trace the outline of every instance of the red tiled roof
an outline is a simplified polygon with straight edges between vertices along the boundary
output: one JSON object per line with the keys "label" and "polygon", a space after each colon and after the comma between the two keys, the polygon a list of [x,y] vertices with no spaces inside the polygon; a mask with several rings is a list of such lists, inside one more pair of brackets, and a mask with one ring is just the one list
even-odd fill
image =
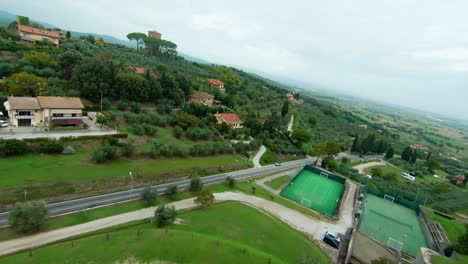
{"label": "red tiled roof", "polygon": [[211,83],[210,84],[218,86],[220,85],[224,85],[225,84],[221,81],[217,79],[209,79],[207,80]]}
{"label": "red tiled roof", "polygon": [[56,31],[50,31],[42,29],[32,27],[23,25],[18,25],[18,30],[22,32],[25,32],[33,34],[45,36],[58,39],[59,37],[60,39],[60,33]]}
{"label": "red tiled roof", "polygon": [[138,67],[130,66],[129,69],[134,71],[137,74],[145,74],[146,70],[146,68]]}
{"label": "red tiled roof", "polygon": [[68,97],[48,96],[38,96],[37,99],[41,108],[48,109],[84,109],[84,107],[80,99],[81,98],[73,97]]}
{"label": "red tiled roof", "polygon": [[237,114],[233,113],[221,113],[220,115],[225,122],[230,123],[243,123],[243,121],[239,118]]}

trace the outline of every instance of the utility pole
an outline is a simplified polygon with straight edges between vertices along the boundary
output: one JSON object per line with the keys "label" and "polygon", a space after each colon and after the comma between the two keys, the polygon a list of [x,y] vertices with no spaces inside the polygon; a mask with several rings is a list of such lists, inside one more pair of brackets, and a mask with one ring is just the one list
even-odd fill
{"label": "utility pole", "polygon": [[25,187],[24,192],[24,199],[26,202],[27,198],[27,190]]}
{"label": "utility pole", "polygon": [[103,103],[102,105],[103,99],[103,93],[101,89],[100,93],[101,91],[100,105],[100,110],[101,114],[103,110]]}
{"label": "utility pole", "polygon": [[367,180],[365,186],[364,193],[367,193],[368,184],[372,178],[372,176],[371,175],[367,175]]}

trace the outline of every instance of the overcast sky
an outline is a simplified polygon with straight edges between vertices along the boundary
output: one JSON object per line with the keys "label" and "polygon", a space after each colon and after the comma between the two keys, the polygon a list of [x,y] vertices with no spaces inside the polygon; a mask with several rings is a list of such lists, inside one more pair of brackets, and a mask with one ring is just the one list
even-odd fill
{"label": "overcast sky", "polygon": [[468,0],[345,0],[341,1],[297,0],[282,1],[246,0],[225,1],[213,0],[143,0],[135,1],[113,0],[64,0],[60,1],[46,0],[36,1],[0,0],[0,9],[23,15],[67,29],[84,32],[103,33],[124,39],[128,32],[156,29],[162,33],[164,38],[177,43],[179,51],[217,63],[236,65],[268,74],[280,80],[288,79],[295,80],[304,84],[301,88],[313,89],[316,84],[354,95],[468,119]]}

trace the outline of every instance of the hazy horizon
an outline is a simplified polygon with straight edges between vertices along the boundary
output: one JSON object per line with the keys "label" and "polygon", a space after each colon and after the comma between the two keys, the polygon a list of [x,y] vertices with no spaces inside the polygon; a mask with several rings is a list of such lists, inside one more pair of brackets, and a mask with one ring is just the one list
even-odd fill
{"label": "hazy horizon", "polygon": [[11,13],[23,15],[70,30],[111,35],[123,39],[130,32],[145,32],[151,28],[162,32],[164,38],[176,42],[181,52],[216,63],[233,65],[260,73],[266,77],[300,86],[304,89],[313,89],[317,86],[360,97],[468,120],[468,107],[464,106],[468,98],[468,20],[468,2],[432,0],[422,2],[405,0],[381,1],[365,0],[349,2],[337,1],[294,1],[275,3],[268,1],[239,1],[226,3],[212,0],[191,1],[139,1],[137,5],[129,1],[31,1],[1,0],[0,8]]}

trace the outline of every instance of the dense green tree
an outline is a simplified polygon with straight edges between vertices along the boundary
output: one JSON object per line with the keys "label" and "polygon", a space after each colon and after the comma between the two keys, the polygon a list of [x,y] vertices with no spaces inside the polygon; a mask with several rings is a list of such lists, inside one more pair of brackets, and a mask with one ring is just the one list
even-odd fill
{"label": "dense green tree", "polygon": [[136,74],[132,72],[122,72],[117,75],[118,84],[120,88],[120,98],[133,101],[147,101],[149,94],[149,84],[147,80],[143,76]]}
{"label": "dense green tree", "polygon": [[426,161],[426,166],[432,171],[436,170],[441,168],[441,167],[440,163],[436,160],[432,159],[430,159]]}
{"label": "dense green tree", "polygon": [[136,45],[137,51],[140,47],[140,46],[144,44],[145,43],[145,39],[147,38],[146,34],[138,32],[134,32],[127,34],[127,39],[128,37],[129,41],[134,42]]}
{"label": "dense green tree", "polygon": [[289,111],[289,101],[285,101],[283,104],[283,106],[281,112],[281,113],[283,117],[287,115]]}
{"label": "dense green tree", "polygon": [[411,155],[410,160],[409,162],[413,164],[416,163],[418,154],[419,153],[415,150],[414,150]]}
{"label": "dense green tree", "polygon": [[107,124],[109,120],[107,115],[103,114],[98,114],[96,118],[96,123],[101,124],[101,127],[103,127]]}
{"label": "dense green tree", "polygon": [[9,216],[9,224],[11,229],[17,232],[24,233],[29,233],[39,231],[44,225],[46,221],[47,217],[47,210],[46,206],[44,202],[38,202],[34,201],[32,202],[18,203],[14,205],[10,211]]}
{"label": "dense green tree", "polygon": [[228,186],[232,188],[235,186],[236,182],[236,181],[233,177],[229,176],[226,178],[226,179]]}
{"label": "dense green tree", "polygon": [[0,137],[0,157],[4,157],[22,155],[26,154],[29,150],[28,146],[27,145],[23,140],[13,139],[1,139]]}
{"label": "dense green tree", "polygon": [[319,159],[325,156],[329,158],[332,158],[340,152],[340,145],[337,143],[332,141],[328,141],[326,142],[322,142],[316,145],[312,151],[312,155],[318,158],[315,162],[316,163],[317,163]]}
{"label": "dense green tree", "polygon": [[176,197],[178,193],[178,186],[175,184],[171,185],[166,188],[165,194],[169,199],[174,200],[175,200]]}
{"label": "dense green tree", "polygon": [[21,96],[38,96],[42,88],[45,87],[46,83],[45,79],[34,74],[23,72],[13,74],[5,79],[5,85],[8,91],[8,95]]}
{"label": "dense green tree", "polygon": [[302,129],[296,129],[294,130],[293,131],[291,137],[294,141],[295,140],[301,144],[306,143],[307,143],[311,140],[312,136],[312,135],[308,130]]}
{"label": "dense green tree", "polygon": [[175,220],[177,215],[177,211],[176,211],[174,206],[170,206],[160,205],[155,211],[154,219],[153,221],[157,227],[161,228],[162,227],[168,226],[173,224]]}
{"label": "dense green tree", "polygon": [[14,65],[10,63],[1,62],[0,65],[0,78],[6,77],[12,73],[13,73],[14,69]]}
{"label": "dense green tree", "polygon": [[56,63],[56,62],[49,54],[42,52],[28,52],[23,55],[23,60],[27,61],[34,67],[40,69],[48,67],[53,67]]}
{"label": "dense green tree", "polygon": [[358,134],[354,139],[353,143],[350,150],[352,152],[359,152],[361,150],[360,145],[360,138]]}
{"label": "dense green tree", "polygon": [[81,62],[82,58],[81,54],[79,52],[72,50],[65,52],[59,56],[57,63],[60,68],[63,72],[63,76],[65,80],[70,80],[73,75],[73,67]]}
{"label": "dense green tree", "polygon": [[385,157],[385,159],[389,159],[393,158],[395,153],[394,154],[394,150],[391,146],[387,151]]}
{"label": "dense green tree", "polygon": [[408,146],[402,151],[401,158],[406,161],[410,161],[411,158],[413,153],[411,148]]}
{"label": "dense green tree", "polygon": [[317,124],[317,117],[313,115],[310,115],[307,121],[308,121],[308,124],[313,127],[314,126]]}
{"label": "dense green tree", "polygon": [[72,32],[68,31],[66,33],[66,38],[69,39],[71,38],[71,33]]}
{"label": "dense green tree", "polygon": [[101,96],[113,99],[119,99],[119,94],[117,74],[119,70],[117,65],[113,62],[111,57],[106,54],[100,54],[94,58],[85,59],[79,64],[73,68],[73,75],[70,81],[70,87],[81,92],[81,96],[96,102],[100,101]]}
{"label": "dense green tree", "polygon": [[264,129],[269,132],[269,133],[274,134],[278,133],[282,131],[282,124],[281,119],[277,112],[272,112],[265,122],[264,125]]}

